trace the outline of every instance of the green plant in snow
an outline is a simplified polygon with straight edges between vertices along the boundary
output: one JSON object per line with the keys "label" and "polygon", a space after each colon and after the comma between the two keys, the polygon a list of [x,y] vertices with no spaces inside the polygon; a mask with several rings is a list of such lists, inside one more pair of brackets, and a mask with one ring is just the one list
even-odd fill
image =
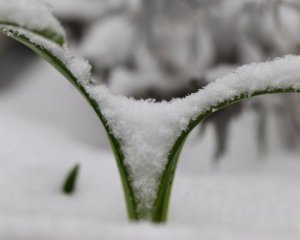
{"label": "green plant in snow", "polygon": [[[169,103],[157,103],[141,101],[140,102],[130,99],[115,97],[104,89],[96,85],[87,73],[78,70],[87,62],[79,60],[70,53],[64,45],[65,41],[60,33],[56,33],[49,29],[37,30],[33,27],[23,26],[17,22],[1,20],[0,13],[0,31],[30,48],[51,64],[69,80],[79,91],[95,111],[104,127],[111,144],[119,170],[125,195],[129,219],[134,220],[149,220],[155,222],[163,222],[167,220],[168,207],[175,173],[180,153],[189,134],[195,126],[214,112],[229,105],[247,98],[264,94],[294,92],[300,92],[300,73],[297,66],[300,62],[299,57],[290,57],[261,65],[254,65],[242,68],[232,73],[210,85],[205,89],[184,99],[177,99]],[[158,114],[156,129],[150,129],[142,139],[134,139],[136,132],[144,129],[148,122],[142,123],[140,129],[134,125],[122,132],[123,119],[130,119],[131,112],[129,108],[136,109],[149,109],[148,113],[138,113],[141,117],[140,122],[151,118]],[[131,158],[140,157],[144,159],[132,159],[137,162],[140,160],[145,162],[145,172],[151,172],[152,168],[158,167],[159,171],[153,171],[153,178],[146,178],[146,183],[142,181],[135,181],[138,177],[144,180],[142,175],[135,171]],[[147,153],[148,149],[146,145],[150,143],[159,148],[159,144],[155,145],[156,135],[149,136],[156,133],[162,139],[166,138],[170,142],[164,143],[167,147],[160,153]],[[76,178],[78,166],[70,174],[63,191],[72,192]],[[115,111],[115,107],[124,102],[128,105],[128,116],[124,113],[120,118],[119,113],[127,110],[123,108]],[[158,161],[159,166],[152,165],[155,160],[152,156],[161,156],[162,162]],[[133,155],[130,151],[133,146],[140,151],[141,155]],[[166,118],[159,118],[165,114]],[[147,190],[145,186],[153,189]],[[143,153],[143,147],[147,148]],[[160,139],[156,137],[159,143]]]}
{"label": "green plant in snow", "polygon": [[70,194],[74,193],[75,190],[78,177],[80,168],[80,165],[78,164],[76,164],[70,171],[67,176],[64,183],[62,190],[65,194]]}

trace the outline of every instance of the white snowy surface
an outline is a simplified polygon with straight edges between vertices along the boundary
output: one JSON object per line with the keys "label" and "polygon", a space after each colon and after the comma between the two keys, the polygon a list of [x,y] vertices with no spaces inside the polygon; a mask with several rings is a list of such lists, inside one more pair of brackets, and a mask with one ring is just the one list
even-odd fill
{"label": "white snowy surface", "polygon": [[[257,157],[253,127],[256,118],[251,113],[245,114],[234,126],[231,133],[230,152],[224,157],[219,169],[212,170],[210,160],[213,148],[213,133],[211,128],[201,141],[191,137],[180,159],[179,166],[174,185],[170,208],[169,221],[168,225],[135,224],[127,222],[121,186],[114,158],[107,144],[103,130],[94,113],[70,84],[45,63],[37,62],[32,70],[27,72],[15,88],[0,95],[1,119],[0,158],[2,164],[0,170],[0,231],[2,239],[58,239],[62,240],[71,239],[205,239],[227,240],[254,239],[261,240],[298,239],[300,234],[300,194],[299,190],[300,170],[299,153],[283,153],[274,134],[269,137],[271,141],[269,148],[272,152],[268,157]],[[65,174],[78,161],[82,165],[76,193],[72,196],[64,196],[60,190]]]}
{"label": "white snowy surface", "polygon": [[0,11],[1,21],[5,21],[11,23],[15,23],[22,27],[27,27],[35,30],[36,31],[41,31],[50,30],[51,32],[59,34],[61,36],[65,36],[65,33],[61,25],[58,21],[52,14],[49,7],[41,2],[43,2],[39,0],[2,0],[0,3]]}

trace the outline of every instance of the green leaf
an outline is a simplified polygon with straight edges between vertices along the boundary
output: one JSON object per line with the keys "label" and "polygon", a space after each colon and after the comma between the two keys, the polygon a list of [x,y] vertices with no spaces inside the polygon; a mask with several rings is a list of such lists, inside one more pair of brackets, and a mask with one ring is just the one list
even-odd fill
{"label": "green leaf", "polygon": [[70,171],[67,176],[66,180],[65,181],[62,189],[65,194],[72,194],[75,190],[76,185],[79,171],[80,166],[77,163]]}
{"label": "green leaf", "polygon": [[[31,31],[56,43],[59,45],[63,46],[65,42],[65,40],[64,36],[60,34],[49,29],[44,29],[46,30],[33,30]],[[0,25],[7,26],[12,26],[17,27],[19,26],[15,23],[8,22],[2,21],[0,21]]]}
{"label": "green leaf", "polygon": [[[49,29],[39,30],[34,30],[32,29],[31,31],[45,38],[57,43],[59,45],[63,46],[65,42],[65,40],[64,36],[59,33],[53,31]],[[7,26],[11,26],[18,27],[18,25],[17,24],[12,22],[0,21],[0,25]]]}

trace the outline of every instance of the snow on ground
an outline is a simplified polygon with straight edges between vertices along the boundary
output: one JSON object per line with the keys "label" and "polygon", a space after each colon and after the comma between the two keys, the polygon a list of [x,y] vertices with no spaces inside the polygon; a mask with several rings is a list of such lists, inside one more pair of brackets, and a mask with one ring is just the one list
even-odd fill
{"label": "snow on ground", "polygon": [[[253,126],[255,121],[254,115],[250,113],[244,114],[233,127],[229,153],[224,157],[219,169],[212,169],[209,161],[213,150],[213,133],[211,128],[201,140],[197,140],[195,136],[191,137],[181,157],[172,195],[168,225],[159,226],[143,223],[138,224],[128,223],[117,169],[102,128],[95,115],[75,89],[46,63],[37,61],[31,71],[27,72],[15,88],[2,94],[0,98],[1,119],[0,158],[2,164],[0,170],[0,232],[3,239],[138,239],[211,239],[215,240],[236,239],[298,239],[300,232],[300,190],[300,170],[299,153],[286,153],[281,150],[274,134],[270,136],[271,142],[269,149],[274,152],[266,157],[258,157],[254,140]],[[64,177],[70,168],[78,161],[82,166],[76,193],[72,196],[65,196],[60,191]]]}

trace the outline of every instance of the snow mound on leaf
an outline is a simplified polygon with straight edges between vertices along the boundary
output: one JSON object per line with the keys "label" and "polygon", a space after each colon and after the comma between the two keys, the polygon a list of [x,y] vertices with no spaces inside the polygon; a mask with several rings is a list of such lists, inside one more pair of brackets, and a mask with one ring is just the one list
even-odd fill
{"label": "snow mound on leaf", "polygon": [[176,141],[183,131],[187,131],[190,122],[194,120],[202,113],[227,100],[230,100],[242,94],[251,95],[258,91],[281,89],[300,89],[300,57],[294,56],[285,56],[287,57],[277,59],[271,62],[259,63],[243,66],[220,78],[203,89],[183,99],[175,99],[170,102],[163,102],[157,103],[151,100],[143,100],[137,101],[133,99],[122,96],[115,96],[104,86],[88,87],[88,92],[98,103],[102,113],[107,121],[110,128],[114,136],[120,141],[122,150],[125,158],[125,164],[128,170],[131,180],[134,192],[138,202],[138,211],[142,214],[152,208],[157,195],[161,178],[168,162],[169,155]]}
{"label": "snow mound on leaf", "polygon": [[287,56],[270,61],[259,63],[254,63],[242,66],[219,78],[214,82],[210,83],[207,87],[183,99],[176,99],[171,103],[176,105],[183,113],[182,117],[186,118],[188,122],[197,117],[201,113],[227,100],[229,101],[243,94],[245,94],[250,97],[254,93],[262,91],[270,92],[277,89],[286,89],[295,90],[300,89],[300,70],[299,66],[300,62],[300,56],[287,55]]}
{"label": "snow mound on leaf", "polygon": [[62,37],[66,36],[64,30],[61,25],[58,21],[52,14],[48,6],[39,0],[2,0],[0,3],[0,22],[5,22],[15,24],[21,27],[25,27],[33,30],[41,32],[46,31],[56,34]]}
{"label": "snow mound on leaf", "polygon": [[162,103],[155,103],[151,100],[139,101],[121,96],[113,96],[105,86],[97,86],[89,91],[91,95],[99,104],[102,114],[104,115],[113,134],[121,142],[121,148],[125,158],[124,162],[128,170],[135,196],[137,198],[138,210],[141,215],[146,215],[152,207],[156,197],[161,177],[167,163],[168,154],[180,132],[181,119],[180,114],[180,109],[174,109],[174,105],[166,102]]}

